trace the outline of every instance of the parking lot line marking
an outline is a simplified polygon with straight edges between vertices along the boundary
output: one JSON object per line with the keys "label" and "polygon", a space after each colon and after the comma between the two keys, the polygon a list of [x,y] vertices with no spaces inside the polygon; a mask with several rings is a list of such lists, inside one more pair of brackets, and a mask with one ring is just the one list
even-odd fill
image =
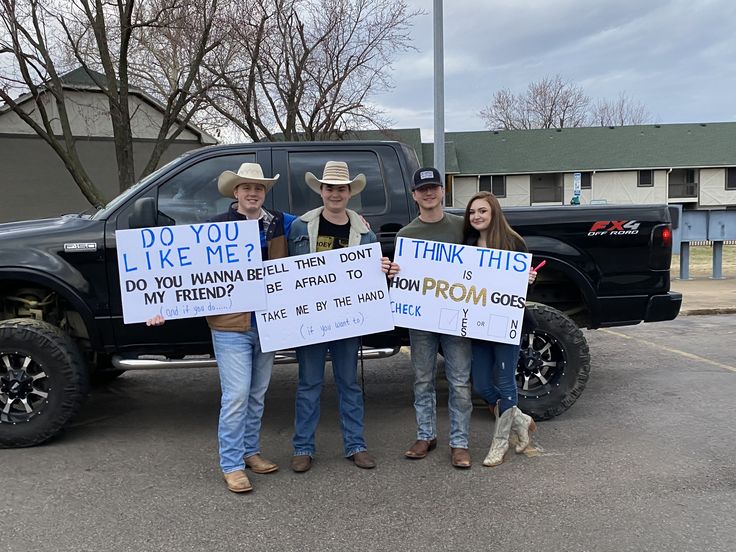
{"label": "parking lot line marking", "polygon": [[736,373],[736,367],[732,366],[708,359],[702,356],[657,344],[646,340],[627,335],[608,329],[600,329],[599,331],[605,332],[620,337],[636,341],[640,343],[682,356],[691,360],[695,360],[728,370],[732,372]]}

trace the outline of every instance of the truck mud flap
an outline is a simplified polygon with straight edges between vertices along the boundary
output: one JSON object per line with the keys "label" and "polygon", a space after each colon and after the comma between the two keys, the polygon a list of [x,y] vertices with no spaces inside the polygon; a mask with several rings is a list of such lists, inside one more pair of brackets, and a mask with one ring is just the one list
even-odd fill
{"label": "truck mud flap", "polygon": [[652,296],[649,300],[644,321],[649,322],[666,321],[675,319],[679,313],[682,303],[682,294],[678,292],[670,292],[666,294]]}

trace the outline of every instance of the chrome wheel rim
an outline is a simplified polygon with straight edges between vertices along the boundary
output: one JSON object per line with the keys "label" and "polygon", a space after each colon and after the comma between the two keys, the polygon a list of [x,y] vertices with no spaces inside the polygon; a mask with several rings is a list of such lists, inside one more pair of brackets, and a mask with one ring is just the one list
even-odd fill
{"label": "chrome wheel rim", "polygon": [[26,423],[42,412],[48,402],[48,397],[51,389],[50,378],[41,364],[25,353],[0,351],[0,423]]}
{"label": "chrome wheel rim", "polygon": [[521,344],[520,355],[515,374],[519,396],[532,399],[548,395],[559,385],[564,373],[566,365],[566,354],[564,346],[552,335],[540,330],[534,330],[523,336]]}

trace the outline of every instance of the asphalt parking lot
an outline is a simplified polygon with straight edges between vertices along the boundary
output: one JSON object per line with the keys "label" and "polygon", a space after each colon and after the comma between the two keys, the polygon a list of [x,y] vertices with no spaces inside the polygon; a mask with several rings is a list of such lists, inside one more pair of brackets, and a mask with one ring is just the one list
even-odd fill
{"label": "asphalt parking lot", "polygon": [[593,363],[590,380],[580,400],[564,415],[538,425],[536,456],[511,455],[500,468],[481,467],[492,429],[489,412],[479,406],[473,413],[471,453],[475,464],[469,472],[453,469],[448,461],[446,405],[440,407],[440,446],[423,461],[408,461],[401,455],[414,438],[410,366],[406,355],[365,363],[368,444],[379,463],[377,470],[361,471],[342,458],[332,380],[325,386],[316,462],[310,472],[295,475],[289,468],[296,367],[276,367],[267,401],[262,442],[265,455],[282,465],[278,473],[252,476],[255,492],[237,496],[226,490],[217,467],[216,434],[218,383],[214,369],[128,373],[109,386],[95,388],[78,421],[61,437],[42,447],[1,451],[0,550],[16,551],[363,550],[721,550],[736,551],[736,461],[733,422],[736,418],[736,315],[682,317],[672,322],[587,332]]}

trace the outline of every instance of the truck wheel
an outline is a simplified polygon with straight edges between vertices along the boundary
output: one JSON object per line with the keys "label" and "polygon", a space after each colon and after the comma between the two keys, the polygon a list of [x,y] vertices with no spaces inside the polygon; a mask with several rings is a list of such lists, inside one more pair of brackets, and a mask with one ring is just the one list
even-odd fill
{"label": "truck wheel", "polygon": [[60,432],[79,410],[87,392],[88,382],[86,365],[75,343],[59,329],[45,322],[32,319],[12,319],[0,322],[0,448],[33,446],[42,443]]}
{"label": "truck wheel", "polygon": [[571,407],[583,391],[588,380],[590,368],[590,358],[588,346],[583,333],[571,319],[557,309],[541,304],[530,305],[538,322],[538,327],[522,337],[520,356],[516,372],[520,408],[538,420],[543,420],[559,415]]}

